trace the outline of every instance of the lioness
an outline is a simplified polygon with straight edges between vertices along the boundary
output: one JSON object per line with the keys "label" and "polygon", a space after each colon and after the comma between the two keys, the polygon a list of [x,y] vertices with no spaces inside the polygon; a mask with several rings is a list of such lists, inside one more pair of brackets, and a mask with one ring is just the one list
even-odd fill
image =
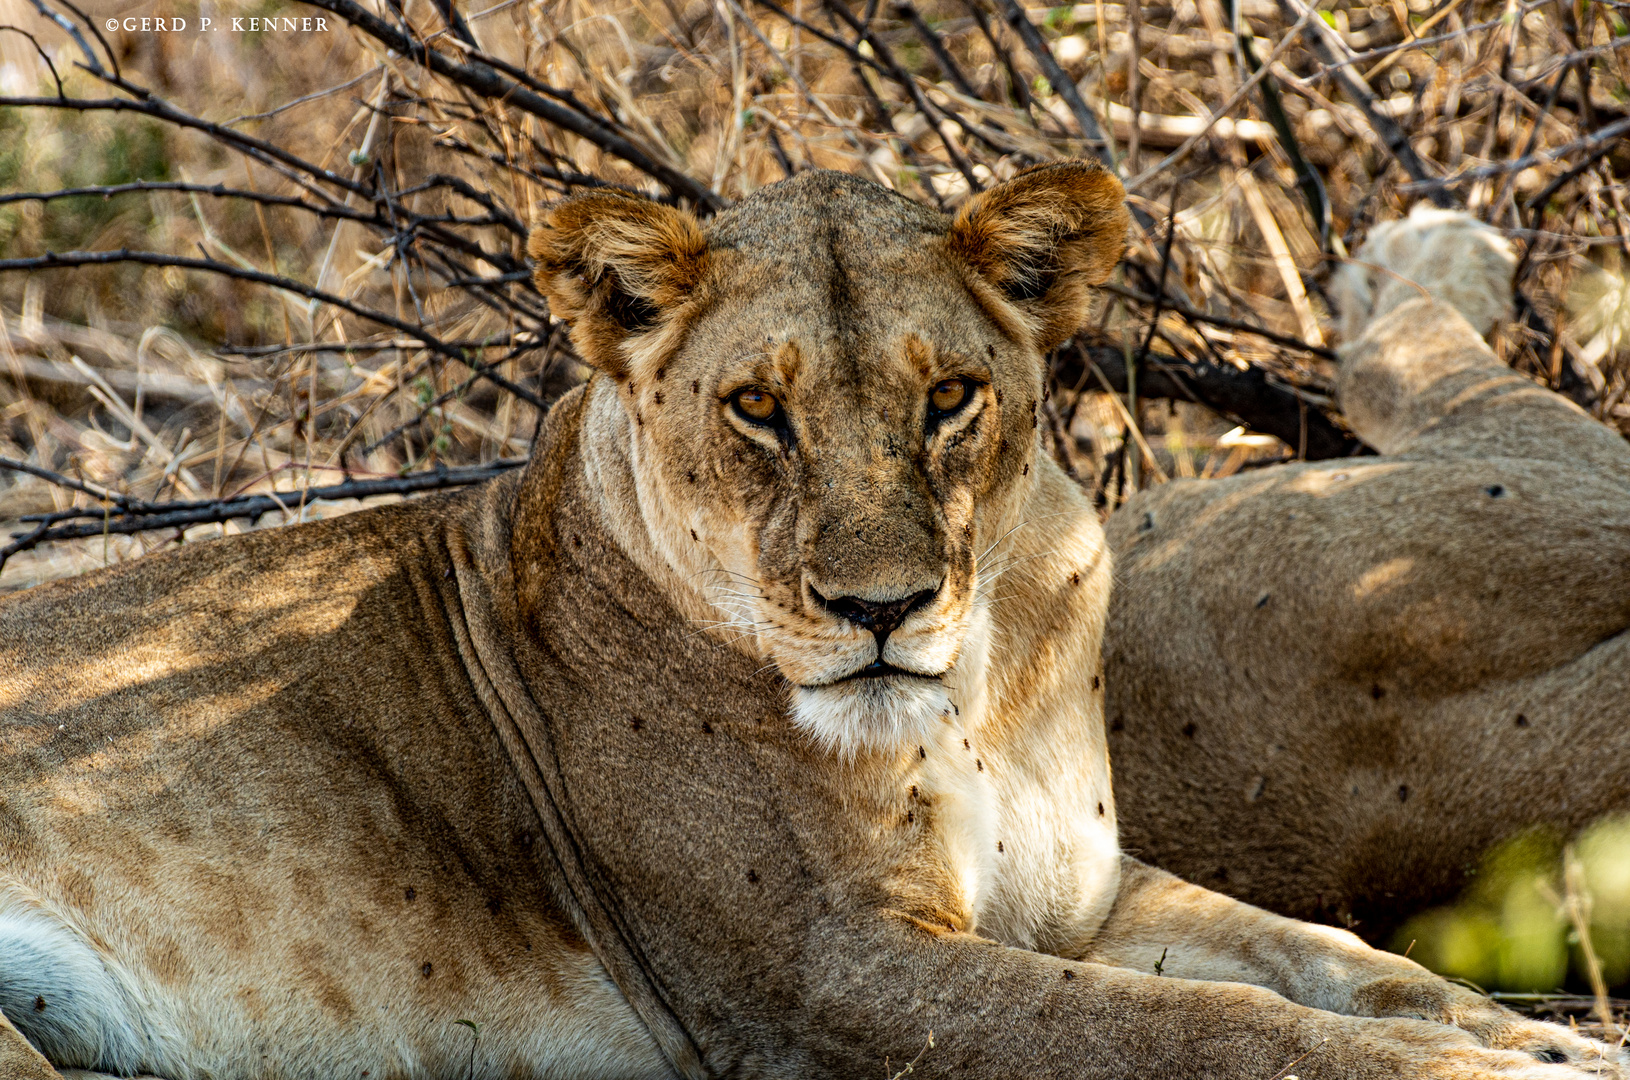
{"label": "lioness", "polygon": [[603,191],[556,204],[530,243],[539,284],[598,374],[551,412],[528,469],[475,490],[202,546],[28,592],[0,603],[0,1010],[56,1065],[185,1078],[873,1076],[914,1058],[918,1074],[985,1077],[1180,1075],[1262,1080],[1287,1071],[1348,1078],[1622,1075],[1616,1053],[1557,1027],[1527,1021],[1342,932],[1296,923],[1204,891],[1119,854],[1103,728],[1099,647],[1111,566],[1091,505],[1039,448],[1044,351],[1073,330],[1124,246],[1122,187],[1101,168],[1066,162],[1034,170],[975,198],[953,219],[840,173],[810,172],[759,193],[704,226],[682,211]]}
{"label": "lioness", "polygon": [[1465,215],[1419,208],[1408,220],[1381,226],[1335,285],[1345,341],[1338,399],[1357,433],[1383,456],[1282,466],[1220,480],[1171,483],[1137,495],[1107,525],[1118,568],[1106,642],[1110,727],[1123,841],[1140,856],[1192,879],[1290,915],[1356,920],[1361,933],[1380,939],[1414,909],[1450,896],[1484,851],[1506,836],[1541,822],[1569,831],[1630,801],[1630,445],[1572,404],[1503,366],[1481,338],[1510,312],[1512,255],[1503,238]]}

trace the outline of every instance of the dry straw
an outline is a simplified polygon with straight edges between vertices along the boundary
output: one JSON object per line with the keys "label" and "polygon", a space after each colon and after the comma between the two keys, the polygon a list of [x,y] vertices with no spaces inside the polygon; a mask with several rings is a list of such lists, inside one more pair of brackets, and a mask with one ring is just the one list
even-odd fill
{"label": "dry straw", "polygon": [[583,373],[527,276],[523,239],[540,206],[580,189],[611,184],[708,213],[808,167],[853,171],[944,209],[1038,161],[1096,155],[1128,175],[1139,231],[1095,321],[1058,352],[1048,410],[1056,454],[1109,510],[1138,482],[1221,473],[1284,457],[1328,457],[1360,450],[1333,412],[1322,281],[1371,224],[1422,198],[1470,209],[1521,243],[1520,318],[1498,342],[1516,368],[1568,394],[1604,421],[1630,427],[1626,261],[1627,4],[1613,0],[1323,0],[1187,0],[1028,7],[1015,0],[504,0],[462,10],[443,0],[321,0],[266,8],[272,29],[234,33],[105,31],[106,11],[54,0],[0,0],[0,252],[0,515],[12,524],[1,587],[18,587],[169,543],[314,515],[478,478],[525,456],[544,407]]}

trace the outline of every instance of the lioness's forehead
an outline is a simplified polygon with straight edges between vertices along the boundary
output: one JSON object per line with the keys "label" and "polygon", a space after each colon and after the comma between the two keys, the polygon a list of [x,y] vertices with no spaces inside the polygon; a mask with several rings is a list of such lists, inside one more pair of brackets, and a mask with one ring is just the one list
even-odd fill
{"label": "lioness's forehead", "polygon": [[991,328],[948,258],[942,239],[951,227],[949,217],[868,181],[837,172],[811,171],[759,191],[713,221],[707,229],[708,248],[716,254],[718,308],[703,321],[707,338],[801,339],[807,346],[846,348],[910,335],[944,344]]}
{"label": "lioness's forehead", "polygon": [[949,218],[872,182],[835,171],[812,170],[762,189],[714,219],[707,230],[709,247],[734,249],[760,256],[796,258],[802,253],[815,254],[834,247],[860,256],[869,251],[919,246],[930,237],[944,235],[949,227]]}

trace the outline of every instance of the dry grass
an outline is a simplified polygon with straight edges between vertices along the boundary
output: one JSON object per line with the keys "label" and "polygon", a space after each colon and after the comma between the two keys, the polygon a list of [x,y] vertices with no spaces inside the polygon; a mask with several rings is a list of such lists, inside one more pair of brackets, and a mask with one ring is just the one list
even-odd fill
{"label": "dry grass", "polygon": [[[1437,191],[1508,231],[1526,251],[1519,284],[1533,315],[1503,334],[1500,347],[1518,368],[1571,394],[1605,421],[1629,427],[1624,143],[1591,158],[1588,138],[1629,116],[1627,4],[1613,0],[1392,0],[1372,6],[1341,0],[1299,21],[1268,0],[1245,0],[1237,21],[1220,0],[1093,2],[1025,12],[1053,59],[1041,62],[1003,17],[1006,0],[940,0],[910,5],[826,0],[513,0],[466,12],[468,35],[452,32],[432,2],[379,10],[454,63],[488,54],[531,76],[547,101],[597,119],[645,156],[645,170],[509,100],[438,75],[319,8],[266,0],[243,15],[328,18],[329,32],[109,33],[123,75],[185,111],[289,151],[301,165],[272,168],[243,147],[145,115],[0,104],[0,194],[150,182],[212,185],[364,211],[375,220],[342,222],[296,207],[173,189],[0,201],[0,259],[127,248],[212,260],[342,296],[457,346],[443,350],[301,294],[185,267],[126,264],[0,272],[0,453],[143,499],[190,498],[317,484],[525,454],[543,401],[580,374],[568,346],[523,275],[522,234],[539,206],[584,184],[612,183],[675,199],[674,174],[689,179],[691,201],[729,202],[803,167],[842,168],[945,207],[1035,161],[1094,152],[1110,155],[1127,178],[1143,224],[1101,315],[1080,342],[1118,352],[1154,345],[1144,376],[1199,361],[1264,371],[1318,417],[1331,403],[1322,281],[1370,222],[1402,212],[1432,186],[1410,178],[1327,61],[1347,49],[1376,109],[1397,124]],[[1136,423],[1079,361],[1054,401],[1055,448],[1109,509],[1132,487],[1173,476],[1218,475],[1305,449],[1248,431],[1192,402],[1138,400]],[[171,542],[220,534],[211,523],[179,532],[51,546],[13,558],[0,584],[11,589]],[[32,31],[53,57],[70,97],[131,97],[76,66],[81,51],[23,0],[0,0],[0,21]],[[25,474],[0,479],[0,520],[97,502]],[[0,85],[13,96],[56,92],[26,37],[0,33]],[[90,18],[200,16],[194,0],[89,7]],[[1295,178],[1298,158],[1323,180],[1328,232]],[[1076,107],[1049,83],[1041,63],[1057,63],[1077,85]],[[1083,138],[1082,114],[1114,135],[1107,147]],[[1248,87],[1247,41],[1268,74]],[[1151,337],[1149,297],[1164,286],[1163,310]],[[1336,52],[1309,47],[1325,25]]]}

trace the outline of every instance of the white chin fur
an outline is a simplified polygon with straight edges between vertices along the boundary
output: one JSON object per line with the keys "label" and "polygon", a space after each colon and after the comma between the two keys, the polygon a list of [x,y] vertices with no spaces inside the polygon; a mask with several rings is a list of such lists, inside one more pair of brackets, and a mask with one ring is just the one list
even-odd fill
{"label": "white chin fur", "polygon": [[823,687],[794,687],[792,702],[793,724],[817,740],[827,751],[850,755],[863,750],[886,750],[924,740],[953,714],[953,707],[946,687],[936,680],[898,676],[871,679],[853,679]]}

